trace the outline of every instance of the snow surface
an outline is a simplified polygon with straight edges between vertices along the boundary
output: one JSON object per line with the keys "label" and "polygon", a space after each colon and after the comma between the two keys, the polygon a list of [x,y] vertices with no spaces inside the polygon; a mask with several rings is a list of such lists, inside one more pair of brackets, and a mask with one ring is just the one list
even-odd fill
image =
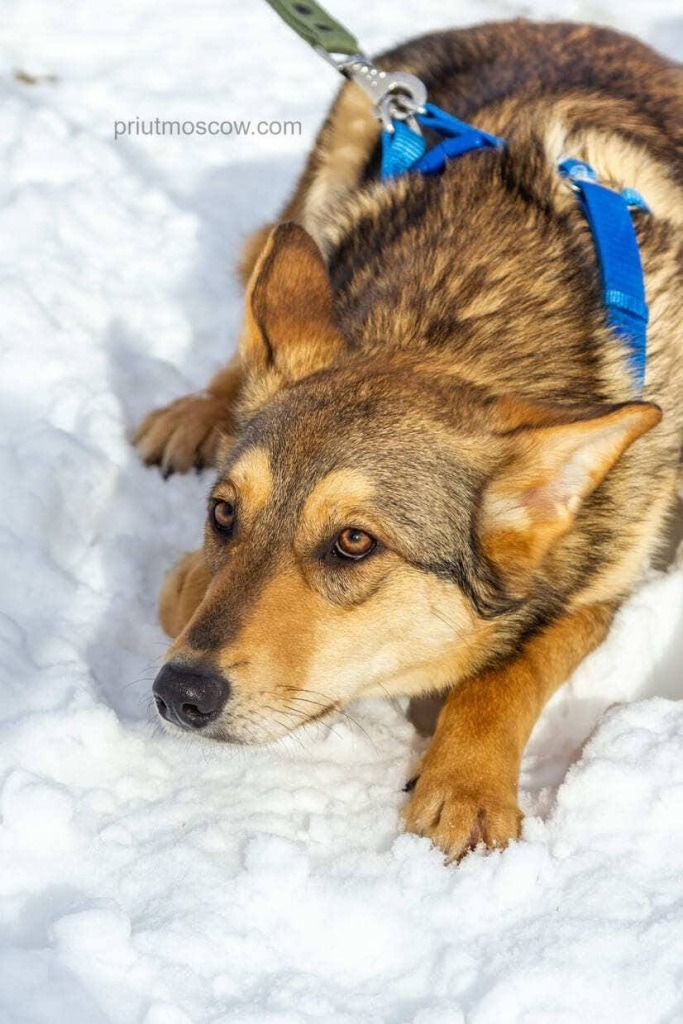
{"label": "snow surface", "polygon": [[[683,1021],[683,705],[674,701],[681,691],[683,567],[655,574],[621,612],[608,642],[582,666],[539,723],[523,768],[524,840],[500,854],[475,854],[447,869],[425,840],[397,833],[402,786],[420,743],[398,704],[367,702],[329,724],[261,750],[215,750],[165,737],[153,725],[148,692],[165,643],[154,611],[161,576],[179,553],[199,543],[208,478],[162,478],[139,465],[126,439],[144,411],[201,385],[234,345],[242,304],[231,274],[240,237],[274,213],[291,185],[337,82],[333,73],[280,25],[265,4],[230,0],[5,0],[0,39],[0,294],[2,347],[0,473],[7,490],[0,509],[2,701],[0,707],[0,1020],[4,1024],[229,1024],[459,1024],[650,1024]],[[521,13],[610,21],[683,58],[681,0],[544,0],[450,4],[437,0],[365,4],[334,0],[332,7],[373,50],[430,28]],[[113,121],[134,118],[297,118],[303,122],[302,138],[113,138]],[[17,81],[16,70],[57,80]]]}

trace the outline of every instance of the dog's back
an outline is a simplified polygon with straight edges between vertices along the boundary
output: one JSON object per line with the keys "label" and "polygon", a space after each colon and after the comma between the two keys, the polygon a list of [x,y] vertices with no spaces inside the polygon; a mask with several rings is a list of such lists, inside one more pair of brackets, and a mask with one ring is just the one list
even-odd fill
{"label": "dog's back", "polygon": [[[322,129],[302,179],[282,218],[298,220],[313,234],[326,256],[336,294],[339,321],[352,343],[378,349],[378,355],[395,347],[442,346],[467,378],[534,398],[576,402],[626,399],[633,393],[621,354],[605,327],[594,249],[576,198],[556,170],[563,155],[588,161],[608,186],[636,188],[645,196],[653,214],[636,218],[652,314],[649,342],[648,393],[683,430],[683,406],[673,398],[683,385],[681,362],[683,305],[680,229],[683,225],[683,70],[634,39],[606,29],[570,24],[539,24],[517,21],[428,35],[393,50],[378,61],[381,67],[408,70],[423,79],[434,104],[507,140],[506,150],[471,153],[450,164],[440,177],[409,175],[388,184],[379,182],[379,126],[360,91],[351,83],[343,88]],[[247,248],[244,269],[248,277],[265,235],[260,232]],[[553,325],[539,352],[539,328],[546,318]]]}

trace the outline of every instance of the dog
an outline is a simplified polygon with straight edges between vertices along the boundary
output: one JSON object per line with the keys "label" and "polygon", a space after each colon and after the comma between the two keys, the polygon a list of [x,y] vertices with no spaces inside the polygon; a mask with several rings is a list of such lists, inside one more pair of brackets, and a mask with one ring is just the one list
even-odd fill
{"label": "dog", "polygon": [[[637,584],[663,538],[676,495],[683,424],[683,69],[632,38],[603,28],[522,20],[426,35],[381,56],[378,67],[408,71],[425,81],[432,103],[507,141],[507,147],[465,154],[436,175],[406,174],[385,183],[379,179],[380,126],[356,84],[341,87],[283,216],[248,239],[239,265],[247,294],[238,356],[199,393],[147,416],[134,439],[141,456],[165,474],[215,465],[203,549],[184,557],[163,583],[160,622],[173,641],[153,691],[167,728],[230,743],[262,744],[332,712],[354,698],[447,694],[433,738],[408,786],[404,824],[456,860],[479,843],[498,848],[520,835],[517,779],[525,744],[545,702],[606,635],[615,611]],[[607,326],[593,241],[576,196],[556,170],[566,154],[589,163],[610,188],[638,188],[651,210],[634,216],[651,314],[644,396],[639,396],[623,343]]]}

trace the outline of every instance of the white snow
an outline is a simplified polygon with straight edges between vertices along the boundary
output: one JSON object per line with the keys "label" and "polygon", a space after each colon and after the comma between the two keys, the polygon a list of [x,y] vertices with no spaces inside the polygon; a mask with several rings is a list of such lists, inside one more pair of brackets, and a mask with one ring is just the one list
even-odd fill
{"label": "white snow", "polygon": [[[473,855],[449,869],[425,841],[397,832],[402,785],[420,744],[399,706],[369,701],[327,725],[261,750],[215,750],[165,737],[150,724],[149,688],[164,647],[154,608],[162,574],[179,553],[199,543],[208,478],[162,479],[138,464],[126,438],[145,410],[203,384],[234,346],[242,304],[231,273],[242,234],[272,216],[290,188],[337,83],[334,73],[283,28],[265,4],[232,0],[5,0],[0,51],[0,290],[2,362],[0,416],[0,548],[3,570],[0,586],[0,1021],[4,1024],[305,1024],[672,1024],[683,1021],[683,704],[679,704],[683,650],[683,567],[656,574],[624,608],[609,639],[551,704],[532,740],[523,773],[524,840],[502,853]],[[430,28],[516,14],[592,18],[629,29],[683,58],[681,0],[560,0],[373,3],[334,0],[331,7],[373,50]],[[115,119],[300,118],[302,137],[112,138]],[[15,70],[58,80],[16,81]]]}

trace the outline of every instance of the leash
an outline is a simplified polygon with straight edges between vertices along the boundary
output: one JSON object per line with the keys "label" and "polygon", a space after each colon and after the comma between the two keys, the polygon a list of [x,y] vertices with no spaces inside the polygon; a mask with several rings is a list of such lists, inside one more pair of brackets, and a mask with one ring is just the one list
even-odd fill
{"label": "leash", "polygon": [[[505,140],[475,128],[428,102],[425,84],[416,76],[402,72],[380,71],[362,51],[355,37],[313,0],[266,0],[292,29],[345,77],[359,85],[371,101],[374,113],[382,125],[381,148],[381,176],[385,181],[409,171],[425,174],[437,174],[451,160],[473,151],[506,147]],[[591,233],[600,275],[602,297],[608,325],[627,348],[629,362],[639,393],[643,390],[646,366],[648,310],[641,257],[631,211],[650,212],[648,205],[635,189],[618,192],[599,182],[596,172],[585,162],[565,157],[558,163],[558,172],[577,196]],[[438,136],[439,141],[429,149],[422,128]]]}

